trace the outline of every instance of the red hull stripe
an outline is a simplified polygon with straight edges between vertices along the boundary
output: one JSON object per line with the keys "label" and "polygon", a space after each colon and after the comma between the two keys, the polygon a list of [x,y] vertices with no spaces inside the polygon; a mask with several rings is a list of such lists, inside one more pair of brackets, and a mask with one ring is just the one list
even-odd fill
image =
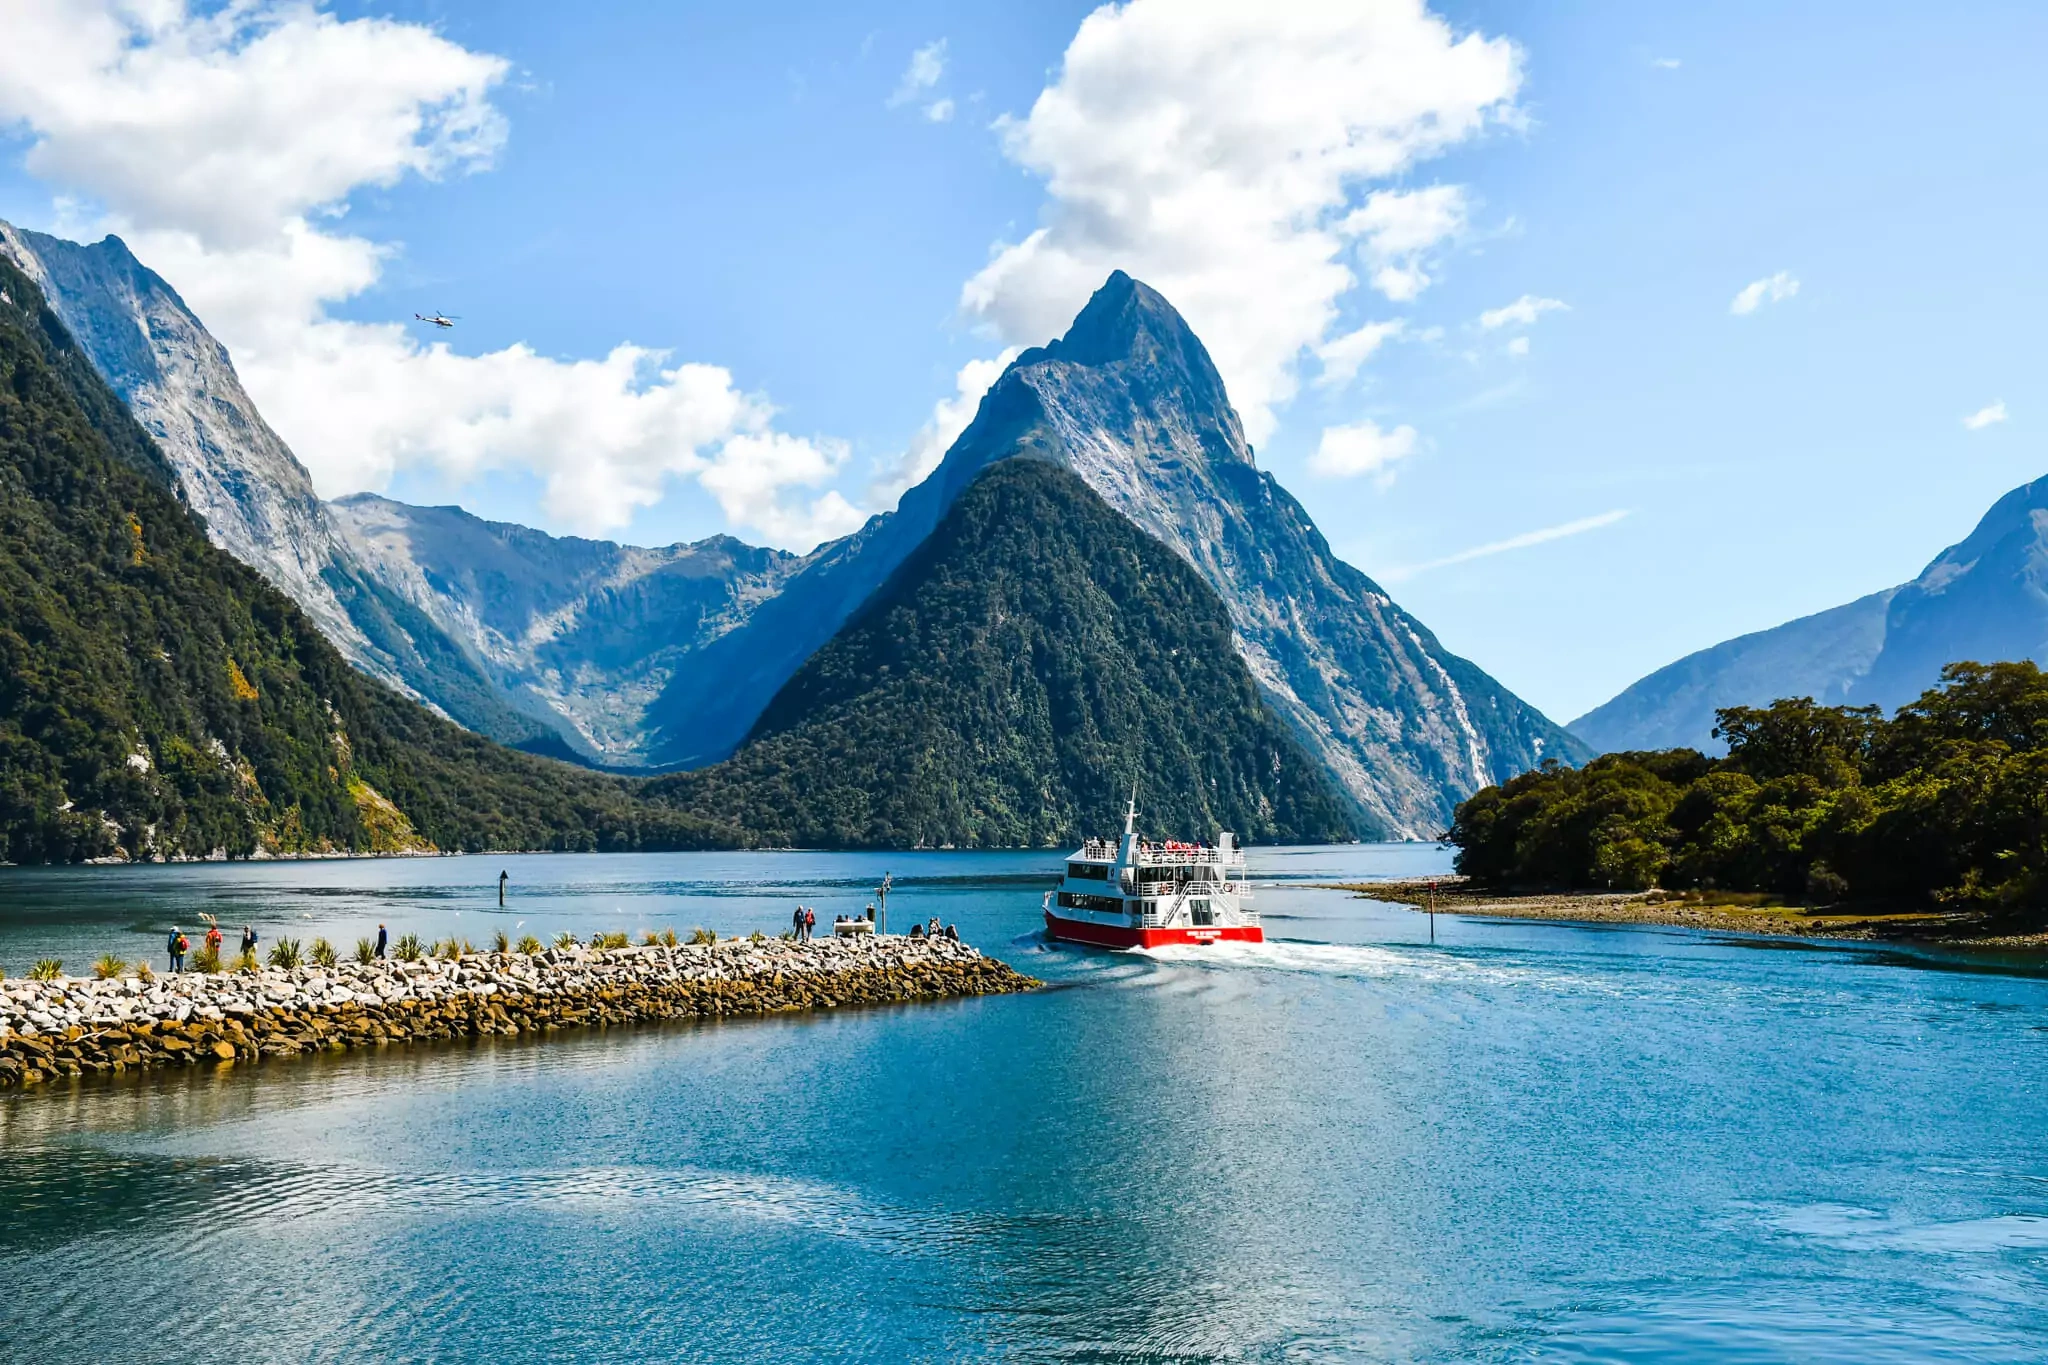
{"label": "red hull stripe", "polygon": [[1197,945],[1221,941],[1246,942],[1264,942],[1263,929],[1258,925],[1143,929],[1063,919],[1048,912],[1045,916],[1048,935],[1054,939],[1106,947],[1147,948],[1170,944]]}

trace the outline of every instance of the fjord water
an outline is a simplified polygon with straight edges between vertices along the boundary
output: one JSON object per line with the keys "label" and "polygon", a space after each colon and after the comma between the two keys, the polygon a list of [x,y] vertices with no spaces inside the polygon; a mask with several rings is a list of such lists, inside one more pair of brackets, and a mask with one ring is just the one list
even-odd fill
{"label": "fjord water", "polygon": [[[781,929],[794,902],[854,910],[887,868],[897,923],[935,915],[1049,986],[1028,996],[289,1060],[213,1073],[166,1073],[0,1094],[0,1358],[60,1361],[323,1359],[1327,1361],[2036,1361],[2048,1357],[2048,980],[2026,961],[1734,939],[1672,929],[1437,920],[1313,887],[1315,881],[1441,869],[1432,846],[1253,851],[1272,944],[1140,955],[1051,948],[1037,936],[1039,898],[1058,864],[1040,854],[574,856],[0,872],[0,966],[156,954],[172,920],[352,942],[377,924],[430,937],[650,928]],[[508,909],[495,908],[498,870],[512,874]]]}

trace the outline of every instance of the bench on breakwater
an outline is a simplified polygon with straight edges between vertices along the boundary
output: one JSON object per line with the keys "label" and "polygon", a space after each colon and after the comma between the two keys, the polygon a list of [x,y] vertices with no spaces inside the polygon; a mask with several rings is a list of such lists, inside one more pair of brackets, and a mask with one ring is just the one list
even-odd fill
{"label": "bench on breakwater", "polygon": [[519,1034],[649,1021],[740,1015],[1009,993],[1040,984],[963,943],[866,935],[813,941],[739,940],[703,945],[547,949],[537,953],[472,953],[458,957],[104,979],[0,980],[0,1087],[35,1084],[52,1078],[201,1063],[227,1064],[283,1055],[433,1039]]}

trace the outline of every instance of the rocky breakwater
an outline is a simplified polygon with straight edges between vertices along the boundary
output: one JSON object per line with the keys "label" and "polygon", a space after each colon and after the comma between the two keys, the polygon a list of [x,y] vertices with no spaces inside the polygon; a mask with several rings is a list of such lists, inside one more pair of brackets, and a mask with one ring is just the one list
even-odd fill
{"label": "rocky breakwater", "polygon": [[30,1085],[54,1078],[167,1066],[232,1064],[314,1051],[694,1018],[931,1000],[1027,990],[1039,983],[959,942],[882,937],[809,942],[739,940],[711,945],[552,949],[533,954],[477,953],[454,958],[142,977],[0,981],[0,1087]]}

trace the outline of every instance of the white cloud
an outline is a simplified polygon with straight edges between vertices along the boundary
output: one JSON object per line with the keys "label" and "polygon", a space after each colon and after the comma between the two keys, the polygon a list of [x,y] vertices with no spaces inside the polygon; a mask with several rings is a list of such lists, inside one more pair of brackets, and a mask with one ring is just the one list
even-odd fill
{"label": "white cloud", "polygon": [[1668,70],[1678,70],[1682,65],[1681,59],[1668,57],[1653,59],[1651,63],[1656,68]]}
{"label": "white cloud", "polygon": [[1796,296],[1800,287],[1800,281],[1788,272],[1781,271],[1769,277],[1755,281],[1746,286],[1735,296],[1730,305],[1730,312],[1737,316],[1752,314],[1765,302],[1775,303]]}
{"label": "white cloud", "polygon": [[1533,326],[1542,314],[1552,311],[1568,310],[1568,305],[1559,300],[1525,294],[1510,304],[1482,312],[1479,317],[1479,325],[1485,330],[1493,330],[1510,325]]}
{"label": "white cloud", "polygon": [[1371,474],[1382,487],[1392,482],[1396,464],[1412,455],[1418,444],[1418,434],[1412,426],[1404,425],[1384,431],[1369,419],[1355,424],[1330,427],[1323,431],[1319,445],[1309,461],[1310,470],[1323,476],[1345,478]]}
{"label": "white cloud", "polygon": [[1971,431],[1981,430],[1992,425],[2005,422],[2008,418],[2008,412],[2004,402],[2000,400],[1991,403],[1971,414],[1961,419],[1963,427]]}
{"label": "white cloud", "polygon": [[1370,323],[1323,343],[1315,349],[1323,371],[1316,381],[1320,387],[1341,387],[1351,382],[1363,364],[1388,340],[1401,334],[1405,328],[1405,322],[1397,320]]}
{"label": "white cloud", "polygon": [[477,357],[422,343],[399,325],[337,321],[327,309],[374,285],[395,248],[340,229],[352,191],[484,168],[506,136],[489,94],[509,71],[503,58],[472,52],[420,25],[377,19],[342,20],[291,0],[252,0],[196,11],[184,0],[18,0],[6,6],[7,41],[0,43],[0,122],[15,121],[32,139],[26,165],[66,197],[88,196],[99,227],[121,232],[141,259],[166,277],[233,354],[248,391],[329,495],[384,486],[396,469],[427,465],[458,479],[498,470],[527,470],[541,480],[546,517],[562,528],[601,534],[660,499],[670,478],[699,476],[734,523],[803,549],[809,536],[857,524],[858,516],[835,492],[783,500],[780,490],[814,488],[844,461],[840,447],[775,433],[772,407],[716,365],[670,364],[663,353],[624,343],[601,359],[553,359],[520,344]]}
{"label": "white cloud", "polygon": [[956,395],[937,401],[929,421],[916,433],[906,451],[882,473],[871,496],[878,506],[893,504],[902,494],[936,469],[953,443],[972,421],[982,397],[1022,349],[1010,346],[995,358],[970,361],[956,373]]}
{"label": "white cloud", "polygon": [[1424,572],[1570,537],[1614,524],[1630,515],[1630,510],[1621,509],[1517,535],[1472,548],[1422,564],[1392,569],[1375,576],[1389,583],[1401,582]]}
{"label": "white cloud", "polygon": [[1409,297],[1427,281],[1426,254],[1462,221],[1467,201],[1458,186],[1371,193],[1371,187],[1519,115],[1513,102],[1522,80],[1522,55],[1510,41],[1456,32],[1417,0],[1357,4],[1277,3],[1254,7],[1228,0],[1131,0],[1098,8],[1080,25],[1057,74],[1024,118],[998,121],[1007,156],[1046,180],[1050,201],[1042,227],[1007,245],[963,288],[962,307],[1004,341],[1035,345],[1058,333],[1113,269],[1123,268],[1164,292],[1206,340],[1254,443],[1271,434],[1274,408],[1296,392],[1299,359],[1327,344],[1341,298],[1359,285],[1345,249],[1356,242],[1383,293]]}
{"label": "white cloud", "polygon": [[1357,239],[1360,254],[1372,268],[1371,287],[1396,302],[1412,301],[1432,280],[1423,268],[1430,251],[1465,231],[1470,206],[1463,187],[1438,185],[1419,191],[1373,193],[1362,207],[1345,216],[1338,228],[1344,235]]}
{"label": "white cloud", "polygon": [[947,58],[947,40],[941,38],[915,50],[896,88],[887,101],[888,107],[896,107],[913,102],[935,87],[943,76]]}
{"label": "white cloud", "polygon": [[950,121],[955,111],[955,102],[950,97],[937,100],[924,108],[924,115],[928,121],[939,123]]}
{"label": "white cloud", "polygon": [[1528,356],[1530,349],[1530,339],[1526,336],[1516,336],[1508,342],[1505,349],[1508,354],[1518,357]]}

